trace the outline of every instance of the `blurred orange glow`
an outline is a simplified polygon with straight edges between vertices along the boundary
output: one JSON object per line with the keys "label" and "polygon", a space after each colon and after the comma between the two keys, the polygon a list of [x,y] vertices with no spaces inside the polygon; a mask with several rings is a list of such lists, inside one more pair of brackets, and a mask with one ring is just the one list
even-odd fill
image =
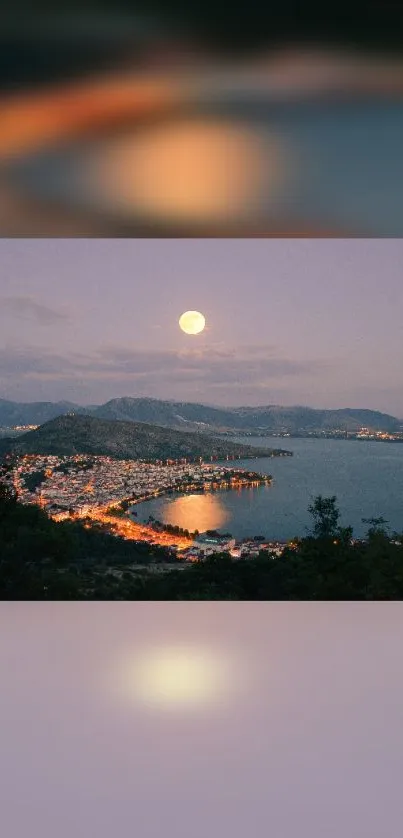
{"label": "blurred orange glow", "polygon": [[20,94],[15,97],[5,97],[0,103],[0,156],[14,156],[28,151],[32,152],[57,141],[70,139],[89,129],[102,129],[128,118],[141,119],[153,113],[160,113],[165,108],[170,108],[181,99],[180,90],[162,78],[144,78],[119,76],[115,78],[95,79],[84,84],[73,84],[46,92]]}
{"label": "blurred orange glow", "polygon": [[89,188],[106,201],[112,210],[119,212],[135,212],[155,220],[211,222],[249,217],[266,195],[272,195],[285,176],[284,151],[276,139],[264,139],[248,128],[219,122],[192,119],[178,124],[159,127],[134,138],[119,139],[100,152],[99,159],[95,155],[85,173]]}
{"label": "blurred orange glow", "polygon": [[[162,68],[120,71],[38,91],[3,95],[0,105],[0,235],[31,235],[328,236],[403,234],[403,208],[398,184],[401,174],[397,139],[401,125],[400,101],[403,107],[403,61],[386,56],[371,56],[318,46],[291,47],[261,52],[252,59],[237,62],[197,55],[165,73]],[[383,134],[379,126],[389,118]]]}

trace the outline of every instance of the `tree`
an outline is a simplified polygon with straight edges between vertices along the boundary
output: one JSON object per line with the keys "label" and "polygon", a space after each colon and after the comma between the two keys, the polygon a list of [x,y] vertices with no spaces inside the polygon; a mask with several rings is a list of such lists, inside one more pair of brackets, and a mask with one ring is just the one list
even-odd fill
{"label": "tree", "polygon": [[362,518],[362,522],[369,525],[367,532],[367,538],[371,540],[378,537],[385,538],[389,537],[387,531],[389,527],[386,526],[389,522],[382,517]]}
{"label": "tree", "polygon": [[339,534],[338,525],[340,513],[336,505],[336,496],[326,497],[319,495],[314,500],[312,504],[308,507],[308,511],[314,519],[313,536],[319,539],[325,539],[334,538]]}
{"label": "tree", "polygon": [[17,506],[17,496],[13,489],[0,479],[0,517],[4,515],[6,511]]}

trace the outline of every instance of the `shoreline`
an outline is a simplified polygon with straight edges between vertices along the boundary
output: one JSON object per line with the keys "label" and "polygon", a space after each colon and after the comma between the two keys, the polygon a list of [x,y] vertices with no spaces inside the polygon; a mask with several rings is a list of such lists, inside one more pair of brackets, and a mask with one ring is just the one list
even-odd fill
{"label": "shoreline", "polygon": [[[231,485],[231,481],[225,481],[220,485],[212,485],[207,488],[198,486],[193,486],[187,491],[182,487],[173,486],[159,491],[138,499],[129,506],[127,514],[131,521],[139,526],[143,526],[148,528],[156,534],[165,533],[169,535],[171,531],[166,529],[166,525],[162,522],[156,522],[160,526],[156,527],[151,523],[134,520],[137,517],[132,513],[132,509],[139,504],[176,494],[183,497],[187,495],[196,494],[204,495],[213,494],[223,491],[230,491],[254,488],[259,488],[265,486],[272,486],[274,481],[272,475],[262,476],[261,474],[260,479],[239,481],[235,485]],[[179,528],[178,536],[182,534],[186,528]],[[193,542],[192,531],[188,530],[191,541]],[[172,532],[172,536],[176,535]]]}
{"label": "shoreline", "polygon": [[[142,503],[171,495],[202,494],[214,494],[221,491],[231,491],[272,485],[273,481],[272,475],[266,475],[254,472],[249,472],[245,469],[232,469],[227,466],[230,477],[226,480],[209,481],[209,485],[204,484],[184,484],[167,486],[139,498],[123,498],[117,501],[87,510],[85,514],[77,517],[82,520],[89,519],[95,522],[104,524],[116,534],[128,540],[144,542],[153,545],[169,548],[175,547],[178,553],[187,550],[193,545],[194,537],[180,529],[177,533],[167,531],[162,523],[163,529],[153,527],[151,523],[137,521],[135,515],[131,514],[131,510],[136,506]],[[243,474],[249,475],[246,479],[236,479]],[[125,509],[121,504],[129,504]]]}
{"label": "shoreline", "polygon": [[[260,439],[286,439],[290,440],[295,439],[326,440],[343,441],[375,442],[384,443],[403,443],[403,437],[389,438],[385,438],[373,436],[355,436],[349,433],[346,437],[341,431],[340,434],[313,433],[311,434],[294,433],[284,434],[284,435],[272,433],[244,432],[246,433],[223,433],[219,436],[231,438]],[[293,452],[286,452],[292,455]],[[282,451],[284,449],[277,449]]]}
{"label": "shoreline", "polygon": [[207,494],[225,490],[232,490],[246,488],[256,488],[265,485],[272,485],[274,479],[270,474],[261,479],[253,481],[240,481],[234,485],[230,485],[231,481],[218,484],[218,482],[208,487],[197,485],[198,484],[190,485],[186,490],[185,486],[178,486],[174,485],[153,491],[148,495],[132,500],[130,508],[139,504],[172,494],[180,494],[182,495],[200,493],[198,494]]}

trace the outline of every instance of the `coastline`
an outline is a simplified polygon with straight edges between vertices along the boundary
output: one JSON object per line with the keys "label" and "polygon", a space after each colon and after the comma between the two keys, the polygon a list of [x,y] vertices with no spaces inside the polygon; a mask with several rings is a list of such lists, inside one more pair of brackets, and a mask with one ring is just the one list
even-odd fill
{"label": "coastline", "polygon": [[[258,488],[264,486],[271,486],[274,478],[270,475],[259,475],[260,479],[239,481],[224,481],[221,483],[216,483],[208,487],[200,486],[192,486],[187,488],[175,486],[165,488],[138,499],[128,507],[127,514],[131,521],[139,526],[148,527],[154,534],[166,533],[174,536],[176,527],[173,525],[165,525],[160,521],[155,521],[155,523],[145,522],[138,522],[135,515],[132,511],[136,505],[172,495],[176,495],[184,497],[189,494],[196,494],[205,495],[218,493],[224,491],[240,491],[250,488]],[[193,532],[178,528],[180,535],[188,531],[192,542],[194,534],[199,531],[195,530]]]}
{"label": "coastline", "polygon": [[262,486],[263,485],[270,485],[274,482],[272,475],[267,475],[255,473],[254,479],[246,480],[213,481],[207,487],[206,484],[201,485],[196,483],[192,484],[184,484],[176,485],[176,484],[153,491],[149,494],[133,500],[130,507],[131,508],[139,504],[153,500],[154,498],[161,497],[172,494],[178,494],[185,495],[191,493],[199,493],[203,494],[212,492]]}
{"label": "coastline", "polygon": [[179,553],[192,547],[194,537],[180,529],[176,533],[166,529],[161,521],[159,528],[151,524],[137,521],[131,510],[138,505],[157,498],[172,495],[184,496],[188,494],[211,494],[223,491],[232,491],[273,485],[273,476],[265,474],[223,466],[224,470],[228,470],[228,479],[205,481],[201,483],[185,483],[166,486],[136,498],[127,497],[109,504],[88,509],[84,515],[76,515],[81,519],[101,523],[106,526],[115,534],[129,540],[146,542],[152,545],[157,545],[168,548],[175,548]]}

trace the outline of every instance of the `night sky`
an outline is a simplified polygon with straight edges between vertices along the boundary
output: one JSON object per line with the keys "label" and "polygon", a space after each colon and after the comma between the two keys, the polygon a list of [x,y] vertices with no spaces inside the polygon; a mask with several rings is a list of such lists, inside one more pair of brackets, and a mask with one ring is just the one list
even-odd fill
{"label": "night sky", "polygon": [[[403,395],[401,361],[403,338],[402,240],[198,240],[4,239],[0,241],[0,397],[21,401],[68,399],[82,404],[99,403],[120,396],[144,396],[204,402],[217,405],[300,404],[323,408],[356,407],[379,409],[403,418]],[[187,309],[197,309],[205,315],[208,328],[198,337],[185,336],[178,328],[178,317]]]}
{"label": "night sky", "polygon": [[[400,603],[44,603],[2,603],[0,618],[0,673],[1,679],[0,752],[2,833],[9,838],[112,838],[246,838],[380,838],[398,838],[401,822],[401,778],[403,766],[403,682],[400,662],[403,615]],[[121,667],[136,678],[140,659],[185,644],[190,659],[208,658],[219,663],[218,673],[229,672],[208,702],[164,707],[120,688]]]}

